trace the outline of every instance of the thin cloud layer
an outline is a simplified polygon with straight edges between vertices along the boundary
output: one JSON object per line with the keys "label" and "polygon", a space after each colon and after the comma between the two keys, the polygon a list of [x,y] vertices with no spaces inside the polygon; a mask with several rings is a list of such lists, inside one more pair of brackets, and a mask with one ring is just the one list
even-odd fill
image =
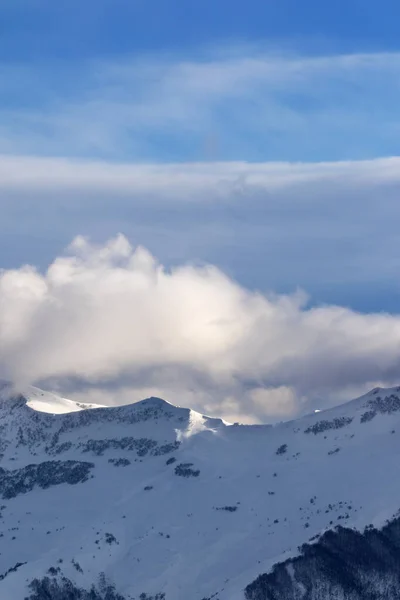
{"label": "thin cloud layer", "polygon": [[132,248],[127,239],[120,235],[100,247],[81,237],[75,239],[64,256],[56,258],[44,274],[29,266],[2,272],[0,276],[0,375],[21,383],[51,383],[52,387],[65,385],[74,396],[107,403],[129,402],[154,393],[180,405],[190,405],[201,411],[219,415],[231,420],[261,421],[271,418],[287,418],[305,410],[328,405],[352,391],[363,391],[379,382],[389,384],[399,379],[400,316],[385,314],[360,314],[337,305],[308,308],[306,295],[265,295],[247,290],[210,264],[200,267],[188,264],[167,270],[143,247]]}
{"label": "thin cloud layer", "polygon": [[[123,61],[84,61],[71,73],[64,63],[56,62],[46,69],[36,65],[8,65],[4,75],[5,98],[19,98],[15,106],[6,101],[0,112],[0,152],[25,153],[140,160],[272,160],[304,160],[350,158],[365,158],[395,153],[398,149],[399,105],[400,98],[397,83],[400,70],[400,52],[317,56],[281,53],[263,48],[242,45],[238,47],[199,49],[192,55],[139,55],[128,57]],[[29,98],[21,88],[21,80],[29,83]]]}

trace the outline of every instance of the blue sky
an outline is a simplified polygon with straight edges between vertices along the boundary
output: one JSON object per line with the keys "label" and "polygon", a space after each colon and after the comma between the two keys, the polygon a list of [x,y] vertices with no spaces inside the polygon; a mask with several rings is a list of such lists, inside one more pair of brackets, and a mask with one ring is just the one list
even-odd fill
{"label": "blue sky", "polygon": [[[48,160],[66,158],[74,162],[103,161],[106,169],[114,165],[189,164],[199,161],[212,167],[218,163],[230,164],[229,179],[236,161],[269,165],[277,161],[312,164],[318,181],[318,162],[346,162],[357,171],[359,161],[399,155],[400,141],[400,44],[397,29],[400,7],[395,1],[348,0],[331,3],[292,0],[239,2],[174,0],[154,2],[110,0],[58,3],[41,0],[0,0],[0,153],[4,157],[20,157],[21,190],[10,192],[7,182],[2,184],[1,199],[3,210],[0,247],[4,268],[30,261],[43,268],[79,233],[104,241],[121,230],[136,243],[145,244],[169,265],[190,260],[214,262],[248,287],[284,291],[305,288],[315,302],[339,302],[363,310],[396,310],[398,302],[396,244],[380,243],[380,264],[371,256],[372,219],[367,222],[363,206],[366,184],[359,179],[355,189],[349,178],[334,184],[343,190],[318,204],[319,184],[307,182],[313,201],[306,218],[323,224],[323,237],[303,220],[287,240],[305,193],[299,181],[282,211],[271,210],[277,192],[257,190],[247,184],[247,175],[237,173],[240,203],[236,192],[211,210],[197,207],[177,215],[167,190],[159,190],[157,208],[148,208],[146,198],[138,205],[138,190],[130,183],[124,203],[113,186],[96,211],[83,189],[74,189],[61,178],[37,223],[34,218],[40,192],[34,183],[28,192],[24,187],[24,159],[40,157],[44,171]],[[386,197],[391,209],[377,218],[379,203],[374,208],[375,219],[390,231],[398,216],[392,182],[379,181],[379,197]],[[253,206],[264,203],[262,218],[273,219],[273,233],[252,235],[252,227],[267,226]],[[348,267],[355,257],[372,267],[353,274]],[[199,225],[195,247],[185,236],[185,229]],[[256,262],[257,248],[267,257],[268,271]],[[165,241],[172,234],[173,244],[158,239],[161,214]],[[124,212],[128,203],[139,208],[126,221]],[[60,199],[69,218],[58,221]],[[346,220],[362,223],[349,230]],[[188,185],[188,196],[194,193],[195,183]],[[273,240],[278,231],[282,245]],[[225,232],[218,239],[218,226]]]}
{"label": "blue sky", "polygon": [[256,421],[290,415],[334,403],[378,385],[399,384],[400,216],[400,5],[394,0],[338,0],[329,3],[313,0],[250,0],[245,3],[222,0],[68,0],[0,0],[0,375],[12,379],[43,383],[81,393],[80,399],[114,402],[155,393],[173,401],[177,395],[202,412]]}
{"label": "blue sky", "polygon": [[0,49],[2,85],[0,89],[0,152],[85,157],[124,161],[184,161],[213,160],[286,161],[357,160],[398,154],[400,121],[399,46],[397,27],[400,9],[395,1],[349,0],[330,3],[297,0],[236,2],[216,1],[193,2],[188,0],[154,1],[107,0],[57,3],[45,0],[1,0],[0,5]]}
{"label": "blue sky", "polygon": [[282,0],[278,2],[255,0],[247,0],[245,7],[242,2],[225,0],[196,2],[191,0],[157,1],[146,2],[142,0],[108,0],[88,1],[71,0],[67,3],[55,3],[50,0],[31,0],[27,3],[20,0],[1,0],[2,20],[1,51],[16,61],[29,59],[40,61],[58,60],[79,61],[83,59],[118,57],[127,53],[168,51],[196,52],[199,46],[234,41],[271,43],[301,46],[309,51],[348,52],[394,50],[398,48],[398,33],[397,24],[400,8],[394,0],[375,1],[371,0],[339,0],[325,4],[316,0]]}

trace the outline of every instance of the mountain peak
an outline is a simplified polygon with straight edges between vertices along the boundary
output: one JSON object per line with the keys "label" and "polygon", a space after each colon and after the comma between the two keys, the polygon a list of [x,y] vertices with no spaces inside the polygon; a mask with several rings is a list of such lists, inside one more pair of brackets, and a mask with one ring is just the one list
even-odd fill
{"label": "mountain peak", "polygon": [[138,405],[144,407],[152,407],[162,409],[181,408],[159,397],[152,396],[134,403],[134,405]]}
{"label": "mountain peak", "polygon": [[105,405],[75,401],[31,385],[22,387],[16,386],[8,381],[0,381],[0,401],[7,403],[8,407],[12,402],[13,406],[18,400],[18,404],[27,406],[37,412],[53,414],[63,414],[101,408],[106,408],[111,410],[116,409],[128,409],[128,407],[145,408],[160,410],[170,410],[176,408],[180,408],[161,398],[152,396],[139,401],[123,405]]}

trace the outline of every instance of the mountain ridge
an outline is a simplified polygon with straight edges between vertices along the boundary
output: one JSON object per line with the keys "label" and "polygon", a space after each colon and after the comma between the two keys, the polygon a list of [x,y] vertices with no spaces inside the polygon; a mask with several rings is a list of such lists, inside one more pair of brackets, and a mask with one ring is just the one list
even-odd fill
{"label": "mountain ridge", "polygon": [[[301,546],[340,526],[362,531],[368,526],[381,527],[398,513],[400,493],[398,458],[400,447],[400,388],[377,388],[353,401],[291,421],[270,425],[234,425],[152,397],[131,405],[107,407],[60,402],[62,410],[70,408],[71,412],[52,413],[35,410],[43,392],[42,409],[59,398],[35,388],[29,399],[29,391],[8,402],[3,388],[0,410],[0,493],[3,503],[0,536],[0,587],[0,596],[6,600],[34,600],[51,597],[85,599],[93,587],[93,598],[103,600],[113,587],[117,600],[207,600],[244,600],[247,587],[262,573],[269,573],[274,566],[297,556]],[[63,586],[76,587],[75,596],[64,595]],[[269,599],[258,587],[251,598]]]}
{"label": "mountain ridge", "polygon": [[[202,414],[188,407],[172,403],[160,397],[151,396],[135,402],[113,405],[103,405],[70,400],[52,392],[45,391],[34,386],[27,386],[20,388],[9,382],[0,381],[0,406],[12,402],[23,405],[24,399],[27,406],[37,412],[42,412],[46,414],[67,414],[84,410],[108,409],[112,411],[129,407],[135,407],[149,405],[162,408],[169,408],[188,410],[198,414]],[[249,427],[257,427],[262,426],[273,427],[280,426],[285,423],[292,423],[311,418],[341,412],[347,407],[354,407],[380,394],[387,396],[400,393],[400,385],[388,388],[376,387],[358,397],[327,408],[318,410],[290,419],[273,423],[250,424],[236,423],[231,423],[219,417],[212,417],[208,415],[200,415],[204,418],[222,422],[228,425],[237,425]]]}

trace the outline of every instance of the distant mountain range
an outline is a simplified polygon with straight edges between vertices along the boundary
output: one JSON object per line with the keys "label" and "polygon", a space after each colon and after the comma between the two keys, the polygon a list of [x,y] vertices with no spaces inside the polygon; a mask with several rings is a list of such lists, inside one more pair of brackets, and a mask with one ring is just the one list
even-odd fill
{"label": "distant mountain range", "polygon": [[17,393],[8,383],[0,384],[0,600],[320,600],[328,598],[352,600],[398,600],[400,591],[400,388],[376,389],[352,402],[293,421],[270,426],[230,424],[154,398],[118,407],[102,407],[77,403],[32,387]]}

